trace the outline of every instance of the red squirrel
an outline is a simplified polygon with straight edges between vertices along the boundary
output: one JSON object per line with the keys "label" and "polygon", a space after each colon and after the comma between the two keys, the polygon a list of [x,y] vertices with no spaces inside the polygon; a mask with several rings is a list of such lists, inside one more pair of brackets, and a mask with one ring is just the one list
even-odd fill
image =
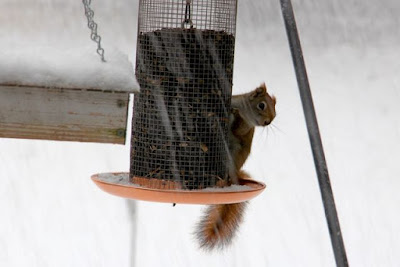
{"label": "red squirrel", "polygon": [[[229,144],[228,167],[230,179],[233,184],[240,184],[240,180],[250,178],[241,168],[250,154],[255,126],[267,126],[272,122],[276,115],[275,108],[276,98],[268,93],[265,82],[254,90],[248,93],[239,95],[232,96],[231,105],[232,109],[229,122],[230,129],[228,135]],[[235,235],[240,224],[243,220],[244,213],[248,202],[240,202],[242,203],[210,205],[206,210],[198,225],[195,233],[201,248],[208,250],[216,248],[222,248],[230,244]]]}

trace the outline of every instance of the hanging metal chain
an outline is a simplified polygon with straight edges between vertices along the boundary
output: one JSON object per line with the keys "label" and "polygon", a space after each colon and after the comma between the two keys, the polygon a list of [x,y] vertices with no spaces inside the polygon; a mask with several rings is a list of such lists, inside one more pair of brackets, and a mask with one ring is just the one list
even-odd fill
{"label": "hanging metal chain", "polygon": [[104,54],[104,50],[101,46],[101,38],[97,33],[97,25],[94,21],[93,19],[94,15],[94,11],[90,8],[91,0],[82,0],[85,10],[85,15],[87,18],[88,23],[88,27],[91,31],[91,36],[90,36],[93,41],[97,43],[97,52],[100,56],[102,61],[105,62]]}
{"label": "hanging metal chain", "polygon": [[193,23],[191,19],[191,0],[186,0],[186,1],[185,18],[182,23],[182,28],[186,27],[185,26],[185,24],[189,24],[191,29],[192,27],[193,29]]}

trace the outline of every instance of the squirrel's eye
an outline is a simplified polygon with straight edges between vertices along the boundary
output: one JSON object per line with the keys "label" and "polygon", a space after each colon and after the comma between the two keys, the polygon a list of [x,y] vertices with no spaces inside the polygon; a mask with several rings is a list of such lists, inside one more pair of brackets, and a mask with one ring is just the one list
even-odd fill
{"label": "squirrel's eye", "polygon": [[266,108],[266,103],[264,102],[260,102],[257,106],[259,110],[263,110],[262,111]]}

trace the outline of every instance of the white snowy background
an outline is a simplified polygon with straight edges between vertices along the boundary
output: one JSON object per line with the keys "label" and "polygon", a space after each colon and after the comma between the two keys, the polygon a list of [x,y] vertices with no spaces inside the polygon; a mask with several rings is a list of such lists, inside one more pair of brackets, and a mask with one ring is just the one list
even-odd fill
{"label": "white snowy background", "polygon": [[[192,234],[193,228],[201,213],[202,207],[138,202],[124,200],[101,192],[89,179],[94,172],[129,171],[129,146],[28,140],[0,139],[0,266],[234,266],[238,267],[279,266],[335,266],[295,78],[278,0],[239,0],[234,81],[234,93],[249,91],[264,81],[278,100],[275,128],[257,130],[252,153],[245,167],[254,178],[264,181],[268,187],[262,195],[252,201],[239,235],[231,247],[222,252],[206,253],[199,250]],[[400,51],[400,2],[396,0],[293,0],[297,20],[339,216],[350,265],[362,267],[375,266],[389,267],[400,266],[400,179]],[[45,0],[0,0],[0,52],[8,47],[42,45],[60,48],[92,44],[94,53],[96,45],[90,41],[81,1]],[[107,55],[107,47],[118,47],[135,62],[138,0],[114,1],[93,1],[95,16]]]}

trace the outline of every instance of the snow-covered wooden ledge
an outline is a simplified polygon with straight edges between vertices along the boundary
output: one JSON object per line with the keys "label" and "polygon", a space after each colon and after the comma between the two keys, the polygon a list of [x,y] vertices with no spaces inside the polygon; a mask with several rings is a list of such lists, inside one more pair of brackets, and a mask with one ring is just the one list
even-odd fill
{"label": "snow-covered wooden ledge", "polygon": [[19,47],[9,50],[0,51],[0,137],[11,138],[38,139],[125,144],[129,100],[129,94],[139,92],[139,86],[134,77],[133,67],[126,56],[116,50],[107,51],[106,63],[101,62],[98,56],[94,51],[93,46],[86,48],[59,50],[50,47],[24,48]]}

